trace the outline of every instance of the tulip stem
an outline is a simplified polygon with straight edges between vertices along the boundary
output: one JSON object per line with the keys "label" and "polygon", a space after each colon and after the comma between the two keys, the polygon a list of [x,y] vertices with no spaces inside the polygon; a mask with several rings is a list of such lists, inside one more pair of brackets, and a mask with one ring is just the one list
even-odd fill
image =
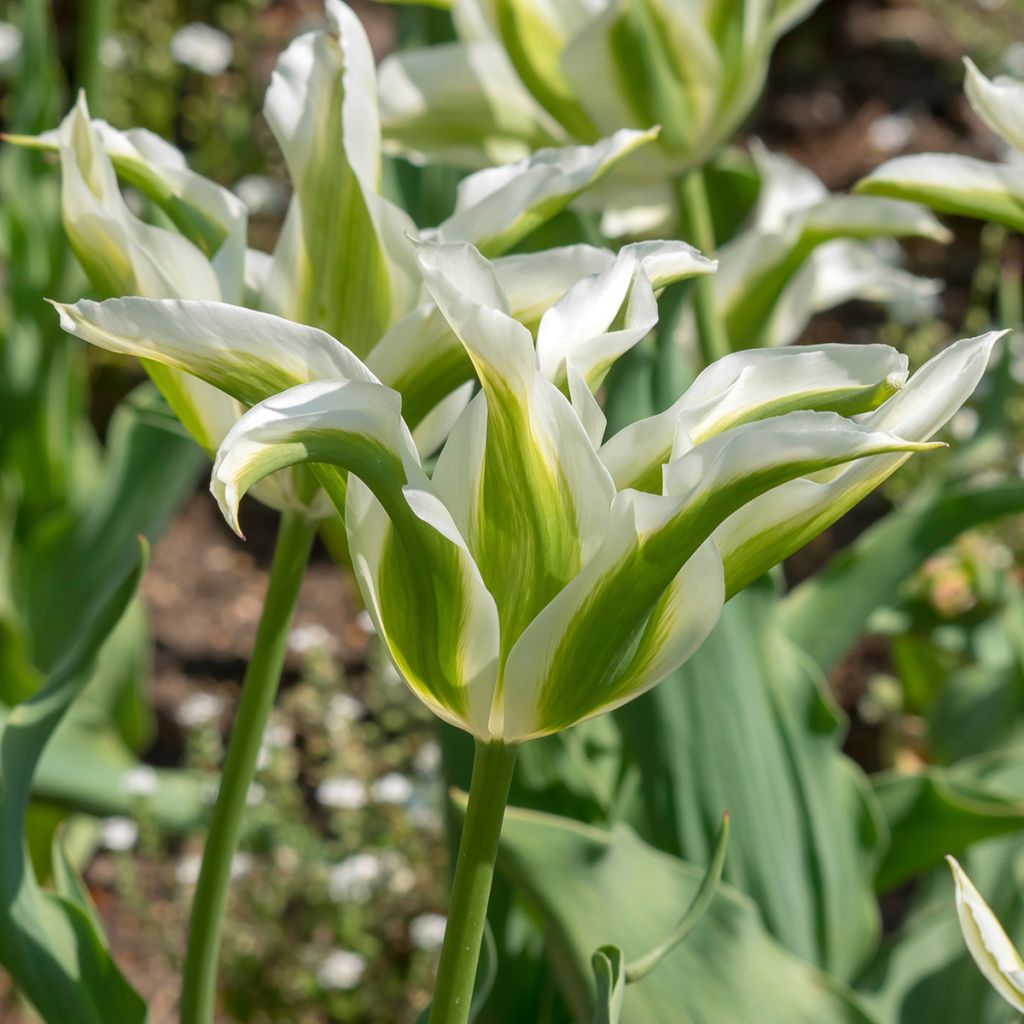
{"label": "tulip stem", "polygon": [[[714,256],[716,247],[714,228],[703,170],[697,168],[675,180],[681,231],[685,239],[710,258]],[[731,348],[725,325],[715,305],[713,275],[700,275],[692,281],[693,300],[699,343],[703,360],[706,365],[728,354]]]}
{"label": "tulip stem", "polygon": [[468,1021],[502,824],[518,748],[497,742],[485,743],[477,741],[468,802],[460,842],[433,1003],[429,1020],[430,1024],[464,1024]]}
{"label": "tulip stem", "polygon": [[316,523],[297,513],[284,513],[280,521],[265,599],[251,657],[245,673],[242,693],[231,734],[192,905],[184,967],[179,1024],[209,1024],[213,1020],[219,947],[232,864],[238,843],[249,791],[254,777],[266,723],[276,695],[284,661],[289,628],[316,531]]}

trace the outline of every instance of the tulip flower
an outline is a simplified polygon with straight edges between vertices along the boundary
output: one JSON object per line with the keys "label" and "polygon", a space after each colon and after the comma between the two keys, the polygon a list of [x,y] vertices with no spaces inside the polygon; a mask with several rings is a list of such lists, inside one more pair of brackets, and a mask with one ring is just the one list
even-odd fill
{"label": "tulip flower", "polygon": [[459,41],[394,53],[381,64],[382,121],[391,145],[407,155],[475,166],[506,160],[544,146],[575,140],[589,143],[620,128],[662,126],[656,156],[629,162],[629,175],[645,184],[658,183],[707,162],[733,134],[754,105],[763,86],[772,49],[780,36],[817,6],[817,0],[783,0],[738,6],[711,0],[690,4],[640,0],[605,0],[589,7],[565,0],[454,0],[451,9]]}
{"label": "tulip flower", "polygon": [[436,714],[477,737],[478,753],[435,1000],[436,1021],[464,1021],[502,814],[517,746],[614,708],[656,684],[693,653],[715,625],[725,599],[818,533],[929,441],[975,388],[997,334],[953,344],[908,381],[906,359],[885,345],[767,349],[733,354],[709,367],[669,411],[629,426],[605,442],[603,417],[595,394],[612,363],[645,335],[657,308],[639,249],[624,250],[608,267],[580,280],[540,316],[535,335],[514,316],[495,268],[467,243],[421,243],[419,269],[439,312],[463,347],[482,389],[461,412],[429,474],[402,413],[402,398],[329,334],[270,315],[217,303],[126,299],[59,307],[65,329],[103,347],[165,361],[253,406],[226,435],[214,467],[212,489],[234,529],[242,495],[267,475],[307,462],[344,519],[356,575],[379,634],[409,686]]}
{"label": "tulip flower", "polygon": [[951,856],[946,857],[953,874],[956,890],[956,908],[961,929],[968,951],[982,973],[999,995],[1019,1013],[1024,1013],[1024,961],[993,912],[958,862]]}
{"label": "tulip flower", "polygon": [[[266,94],[265,115],[282,150],[295,188],[281,236],[272,254],[246,249],[247,211],[236,195],[189,170],[179,150],[140,128],[123,132],[91,118],[83,95],[58,129],[36,138],[10,137],[13,142],[59,152],[62,174],[62,209],[68,241],[101,294],[221,300],[249,305],[325,329],[342,338],[357,355],[374,362],[373,349],[409,315],[422,308],[425,299],[409,237],[418,232],[407,214],[380,194],[381,150],[375,69],[369,44],[358,18],[339,0],[326,0],[327,28],[301,35],[281,55]],[[454,213],[425,236],[473,242],[494,257],[502,254],[599,180],[614,165],[654,138],[657,132],[624,130],[591,145],[541,151],[513,164],[474,174],[461,183]],[[146,366],[182,423],[211,456],[243,408],[236,401],[177,371],[150,361]],[[588,252],[536,254],[518,262],[520,280],[533,282],[516,293],[524,308],[550,296],[548,264],[567,289],[571,262],[588,274],[593,261]],[[323,516],[330,507],[287,473],[262,483],[258,496],[274,507]],[[382,354],[407,376],[395,383],[416,389],[418,372],[432,363],[427,348],[420,357],[406,324],[399,329],[404,341],[389,340]],[[119,189],[118,177],[136,188],[172,221],[174,230],[146,223],[130,210]],[[421,419],[449,394],[428,389],[414,396]],[[426,434],[428,447],[461,406],[457,395]],[[681,276],[713,269],[711,262],[693,261],[689,247]],[[659,289],[679,278],[671,271],[656,284]]]}
{"label": "tulip flower", "polygon": [[1024,147],[1024,82],[1005,75],[989,80],[969,59],[965,59],[966,74],[965,91],[969,104],[985,124],[1002,140],[1014,159],[1001,164],[957,154],[920,154],[898,157],[883,164],[856,185],[857,191],[923,202],[941,212],[969,216],[1006,225],[1019,231],[1024,230],[1024,173],[1019,162]]}

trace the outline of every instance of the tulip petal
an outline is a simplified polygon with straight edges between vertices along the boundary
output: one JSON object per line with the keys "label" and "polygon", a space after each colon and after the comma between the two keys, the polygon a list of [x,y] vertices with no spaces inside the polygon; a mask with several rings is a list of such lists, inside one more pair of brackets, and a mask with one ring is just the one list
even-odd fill
{"label": "tulip petal", "polygon": [[922,154],[896,158],[883,164],[856,184],[858,192],[915,201],[942,212],[1002,223],[1019,231],[1024,230],[1024,170],[1016,166],[991,163],[965,156],[950,154]]}
{"label": "tulip petal", "polygon": [[695,444],[734,426],[798,410],[833,411],[847,416],[869,411],[897,392],[907,378],[907,358],[887,345],[829,345],[752,350],[730,354],[705,369],[681,398],[666,411],[627,426],[602,446],[600,454],[619,490],[629,487],[660,493],[662,486],[662,467],[671,457],[675,439],[682,432]]}
{"label": "tulip petal", "polygon": [[[362,380],[314,382],[277,394],[249,410],[230,431],[217,455],[211,487],[228,521],[237,529],[238,501],[256,481],[287,466],[313,462],[315,475],[345,518],[355,570],[376,625],[395,663],[416,694],[441,717],[486,739],[495,684],[498,646],[498,621],[494,603],[456,527],[421,468],[412,439],[400,415],[401,396],[382,385]],[[346,494],[343,471],[350,473]]]}
{"label": "tulip petal", "polygon": [[436,239],[443,242],[470,241],[486,256],[501,255],[532,231],[569,205],[578,195],[600,179],[619,162],[656,137],[657,130],[642,132],[623,129],[593,145],[539,150],[523,160],[480,171],[464,179],[459,185],[455,212],[436,229]]}
{"label": "tulip petal", "polygon": [[[704,546],[720,523],[755,498],[792,479],[879,453],[912,451],[927,447],[860,425],[832,413],[799,412],[733,428],[693,448],[666,468],[666,496],[627,491],[618,494],[606,538],[596,555],[529,625],[508,655],[503,680],[504,734],[508,742],[555,731],[622,703],[655,684],[689,655],[715,623],[725,595],[716,545]],[[691,575],[679,576],[701,549]]]}
{"label": "tulip petal", "polygon": [[982,74],[970,59],[964,58],[966,73],[964,87],[966,95],[972,107],[989,128],[1019,152],[1024,152],[1024,117],[1021,112],[1024,101],[1024,82],[1003,74],[991,80]]}
{"label": "tulip petal", "polygon": [[403,50],[385,57],[379,68],[381,120],[388,148],[420,162],[432,159],[462,167],[478,168],[524,158],[538,149],[568,141],[561,129],[527,92],[509,64],[506,53],[491,39],[441,44],[427,48]]}
{"label": "tulip petal", "polygon": [[[823,479],[797,479],[753,501],[730,518],[715,533],[725,564],[728,595],[734,594],[824,530],[894,472],[908,456],[898,453],[865,460]],[[864,419],[864,427],[894,433],[914,441],[926,441],[942,428],[974,391],[987,366],[994,345],[1006,332],[992,332],[975,338],[960,340],[937,355],[911,377],[906,386]]]}
{"label": "tulip petal", "polygon": [[338,378],[376,382],[374,375],[350,352],[327,333],[274,316],[223,303],[180,300],[125,298],[98,303],[84,300],[72,305],[54,304],[60,315],[63,329],[100,348],[157,362],[197,377],[248,406],[297,384],[324,378]]}
{"label": "tulip petal", "polygon": [[267,92],[264,112],[285,157],[295,189],[291,231],[275,253],[275,273],[288,281],[288,307],[276,310],[294,320],[320,325],[345,341],[356,353],[364,356],[392,322],[396,312],[411,308],[418,290],[414,263],[403,236],[416,230],[410,218],[377,195],[380,176],[380,138],[374,61],[365,32],[355,14],[339,0],[327,0],[328,30],[304,34],[292,42],[279,59]]}
{"label": "tulip petal", "polygon": [[[423,245],[418,249],[424,280],[444,316],[464,345],[481,382],[483,397],[474,401],[462,416],[475,422],[486,416],[477,431],[484,439],[468,460],[461,444],[445,446],[433,477],[439,493],[454,510],[460,495],[472,494],[469,506],[461,502],[466,541],[502,614],[502,652],[507,651],[527,623],[575,573],[599,542],[614,495],[611,481],[566,397],[539,374],[530,331],[503,312],[505,298],[489,264],[469,245]],[[453,437],[469,430],[457,424]]]}
{"label": "tulip petal", "polygon": [[946,856],[955,881],[957,915],[966,946],[979,969],[999,995],[1017,1011],[1024,1014],[1024,962],[994,913],[977,890],[964,870],[952,856]]}

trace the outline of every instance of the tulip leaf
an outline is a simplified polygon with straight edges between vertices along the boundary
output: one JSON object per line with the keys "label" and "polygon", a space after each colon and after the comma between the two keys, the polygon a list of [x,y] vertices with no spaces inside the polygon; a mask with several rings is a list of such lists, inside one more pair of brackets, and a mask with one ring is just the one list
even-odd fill
{"label": "tulip leaf", "polygon": [[[575,1019],[594,1020],[595,996],[591,959],[595,942],[611,943],[627,956],[641,954],[672,928],[679,914],[699,890],[705,871],[649,847],[624,825],[608,832],[546,814],[509,810],[503,829],[498,864],[545,920],[549,958]],[[694,1024],[705,1021],[758,1021],[767,1024],[834,1024],[869,1024],[874,1020],[842,984],[786,952],[765,932],[755,905],[735,889],[723,885],[715,894],[700,925],[701,940],[677,945],[660,968],[624,991],[621,1020],[653,1024]],[[604,977],[614,986],[614,971]]]}
{"label": "tulip leaf", "polygon": [[877,889],[885,891],[941,863],[943,856],[950,853],[958,854],[972,844],[990,838],[1024,830],[1024,803],[1017,794],[976,776],[972,758],[952,768],[931,767],[916,774],[887,773],[874,777],[872,782],[890,834],[890,842],[876,879]]}
{"label": "tulip leaf", "polygon": [[595,1000],[594,1024],[619,1024],[626,983],[624,955],[618,946],[603,946],[594,953],[591,960],[596,991]]}
{"label": "tulip leaf", "polygon": [[768,931],[793,953],[842,977],[851,979],[872,950],[880,928],[873,888],[875,866],[882,840],[877,809],[860,771],[840,753],[841,723],[811,662],[782,634],[776,620],[777,601],[770,587],[762,585],[739,594],[725,606],[719,625],[691,659],[654,690],[616,712],[641,774],[648,835],[659,847],[697,863],[711,860],[710,836],[724,807],[729,810],[734,831],[724,878],[756,901]]}
{"label": "tulip leaf", "polygon": [[891,599],[898,586],[920,566],[925,559],[966,530],[1024,510],[1024,482],[1008,481],[995,484],[962,486],[945,492],[927,494],[911,505],[887,516],[834,558],[825,569],[797,587],[782,602],[781,621],[788,635],[824,669],[829,669],[863,631],[871,612]]}
{"label": "tulip leaf", "polygon": [[127,606],[137,586],[144,559],[137,556],[136,561],[94,596],[92,611],[72,651],[52,675],[43,689],[8,713],[0,741],[0,959],[20,989],[48,1024],[110,1024],[143,1024],[147,1017],[145,1004],[116,967],[88,909],[70,897],[42,891],[26,855],[24,827],[33,777],[47,743],[87,680],[89,665]]}

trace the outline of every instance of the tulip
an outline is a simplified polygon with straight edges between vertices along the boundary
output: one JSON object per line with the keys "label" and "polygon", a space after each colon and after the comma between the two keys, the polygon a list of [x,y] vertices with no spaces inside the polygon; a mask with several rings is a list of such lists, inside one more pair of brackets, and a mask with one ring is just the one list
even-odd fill
{"label": "tulip", "polygon": [[266,314],[217,303],[126,299],[59,307],[64,328],[94,343],[185,369],[252,407],[229,431],[215,461],[212,488],[230,525],[239,530],[238,507],[244,493],[272,472],[307,462],[345,520],[355,572],[377,630],[408,685],[438,716],[476,736],[478,751],[435,1002],[436,1021],[461,1021],[475,967],[498,835],[517,745],[613,709],[655,685],[692,654],[712,629],[727,597],[813,537],[929,441],[976,387],[997,334],[957,342],[908,380],[906,358],[885,346],[781,348],[736,353],[710,366],[672,408],[604,440],[603,416],[595,395],[611,365],[645,335],[657,310],[640,249],[624,250],[607,268],[579,281],[539,316],[535,335],[514,315],[495,268],[468,243],[421,243],[419,269],[440,314],[463,347],[481,387],[456,420],[430,475],[402,413],[402,398],[329,334]]}
{"label": "tulip", "polygon": [[968,951],[982,973],[999,995],[1019,1013],[1024,1013],[1024,962],[995,915],[973,884],[965,871],[953,857],[947,856],[947,861],[953,873],[956,891],[956,906],[959,923]]}
{"label": "tulip", "polygon": [[965,92],[969,103],[979,117],[1004,143],[1015,159],[1004,163],[996,163],[956,154],[921,154],[899,157],[886,162],[858,183],[856,189],[861,192],[914,200],[946,213],[969,216],[1006,225],[1019,231],[1024,230],[1024,173],[1019,164],[1020,155],[1024,152],[1024,82],[1007,76],[988,79],[966,58]]}
{"label": "tulip", "polygon": [[736,5],[713,0],[605,0],[589,7],[566,0],[454,0],[451,8],[459,41],[392,54],[381,65],[382,118],[386,136],[397,150],[418,159],[431,158],[475,167],[519,156],[541,146],[575,141],[590,142],[619,128],[662,126],[656,157],[630,161],[627,172],[636,180],[656,184],[707,162],[736,131],[753,106],[763,86],[772,49],[780,36],[817,6],[817,0],[773,0],[769,3]]}

